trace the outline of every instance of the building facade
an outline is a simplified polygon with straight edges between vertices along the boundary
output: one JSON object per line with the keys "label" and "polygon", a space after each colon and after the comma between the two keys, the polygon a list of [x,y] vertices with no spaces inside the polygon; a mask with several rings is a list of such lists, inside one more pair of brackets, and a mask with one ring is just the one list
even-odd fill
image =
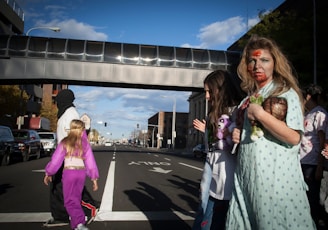
{"label": "building facade", "polygon": [[148,119],[148,146],[152,147],[161,148],[173,148],[182,149],[186,148],[187,142],[188,119],[189,115],[188,113],[184,113],[176,112],[175,123],[175,129],[174,145],[173,147],[172,135],[174,132],[172,132],[172,124],[174,121],[173,116],[173,112],[168,112],[160,111]]}
{"label": "building facade", "polygon": [[204,92],[193,92],[190,96],[188,100],[189,102],[189,114],[188,121],[187,142],[187,149],[191,149],[198,144],[200,144],[204,142],[204,133],[201,132],[197,130],[193,127],[193,120],[196,119],[202,120],[205,119],[206,115],[206,110],[205,112],[206,107],[205,94]]}

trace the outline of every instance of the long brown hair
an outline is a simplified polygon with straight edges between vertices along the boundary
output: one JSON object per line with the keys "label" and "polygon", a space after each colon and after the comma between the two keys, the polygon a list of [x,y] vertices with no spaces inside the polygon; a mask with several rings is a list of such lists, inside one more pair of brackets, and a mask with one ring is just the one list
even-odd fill
{"label": "long brown hair", "polygon": [[[67,151],[66,156],[78,156],[81,157],[83,153],[82,144],[82,134],[85,128],[85,125],[83,121],[76,119],[75,119],[71,121],[70,125],[70,129],[67,137],[64,138],[63,141],[65,147]],[[78,154],[76,155],[75,154],[76,150]]]}
{"label": "long brown hair", "polygon": [[228,71],[224,70],[216,70],[207,75],[204,81],[204,86],[206,83],[209,89],[210,99],[210,104],[209,109],[207,126],[210,131],[215,140],[217,136],[213,134],[217,132],[218,126],[218,118],[223,114],[229,115],[231,111],[230,112],[231,107],[237,106],[243,98],[245,96],[239,87],[240,81],[237,77],[234,78]]}
{"label": "long brown hair", "polygon": [[242,81],[241,88],[250,95],[255,94],[258,90],[258,86],[255,80],[247,70],[248,61],[250,57],[249,56],[253,50],[260,49],[264,49],[269,51],[274,61],[273,80],[278,87],[272,92],[271,96],[277,96],[287,91],[291,88],[295,90],[299,97],[302,102],[302,93],[299,87],[298,81],[296,77],[296,72],[294,72],[291,64],[281,50],[277,44],[272,40],[268,38],[258,36],[254,34],[249,40],[243,51],[241,60],[239,66],[238,64],[237,72]]}

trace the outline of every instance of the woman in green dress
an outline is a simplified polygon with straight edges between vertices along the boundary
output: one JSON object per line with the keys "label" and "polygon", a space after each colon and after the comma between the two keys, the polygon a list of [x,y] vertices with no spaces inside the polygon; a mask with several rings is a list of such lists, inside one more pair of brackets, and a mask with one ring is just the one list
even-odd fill
{"label": "woman in green dress", "polygon": [[[232,134],[233,141],[239,144],[237,154],[237,164],[234,177],[234,186],[226,223],[226,229],[250,230],[257,229],[269,230],[267,229],[304,229],[308,230],[316,228],[311,217],[309,204],[306,194],[307,187],[303,178],[299,158],[299,151],[301,136],[303,132],[303,111],[302,94],[289,62],[274,41],[267,38],[252,36],[243,51],[242,58],[237,70],[242,81],[241,88],[250,95],[239,104],[239,128],[235,129]],[[288,103],[274,104],[272,99],[268,104],[270,108],[263,108],[260,100],[254,100],[258,102],[254,104],[252,98],[278,98],[279,102],[283,101]],[[256,139],[251,138],[255,125],[264,132]],[[276,112],[284,114],[283,119],[275,117]]]}

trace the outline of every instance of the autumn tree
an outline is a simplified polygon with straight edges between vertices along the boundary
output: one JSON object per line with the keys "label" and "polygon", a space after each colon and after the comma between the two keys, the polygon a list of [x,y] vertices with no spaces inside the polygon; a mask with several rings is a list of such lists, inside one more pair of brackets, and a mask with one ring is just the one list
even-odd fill
{"label": "autumn tree", "polygon": [[[247,32],[238,42],[238,48],[234,48],[241,51],[252,34],[257,34],[261,36],[269,37],[276,41],[286,55],[293,66],[301,86],[309,84],[313,82],[314,64],[314,60],[313,31],[313,12],[311,2],[307,3],[308,5],[301,8],[292,8],[282,12],[277,10],[267,13],[260,12],[259,17],[261,21]],[[317,50],[318,54],[317,66],[318,84],[323,85],[327,85],[327,79],[319,76],[322,75],[322,67],[320,57],[323,52],[321,48]],[[322,10],[318,6],[317,11],[317,20],[316,22],[318,30],[320,32],[324,22]],[[318,41],[320,41],[319,36],[318,37]],[[320,47],[318,42],[318,48]]]}
{"label": "autumn tree", "polygon": [[25,114],[26,110],[26,103],[28,99],[28,96],[25,91],[20,89],[21,88],[17,85],[0,85],[0,105],[1,111],[0,109],[1,124],[11,126],[9,127],[13,127],[16,123],[16,118],[20,115],[21,115]]}
{"label": "autumn tree", "polygon": [[58,110],[56,105],[51,103],[45,103],[43,102],[41,107],[40,116],[49,119],[50,123],[50,129],[52,132],[56,132],[57,124],[57,114]]}

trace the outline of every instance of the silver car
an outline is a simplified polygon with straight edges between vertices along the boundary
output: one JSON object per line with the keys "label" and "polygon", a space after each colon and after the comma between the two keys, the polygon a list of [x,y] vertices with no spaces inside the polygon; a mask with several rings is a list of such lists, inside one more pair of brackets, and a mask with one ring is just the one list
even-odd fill
{"label": "silver car", "polygon": [[51,156],[55,149],[56,149],[57,145],[57,140],[56,133],[54,132],[49,132],[39,131],[38,133],[40,137],[42,147],[41,148],[41,152],[42,154],[47,156]]}

